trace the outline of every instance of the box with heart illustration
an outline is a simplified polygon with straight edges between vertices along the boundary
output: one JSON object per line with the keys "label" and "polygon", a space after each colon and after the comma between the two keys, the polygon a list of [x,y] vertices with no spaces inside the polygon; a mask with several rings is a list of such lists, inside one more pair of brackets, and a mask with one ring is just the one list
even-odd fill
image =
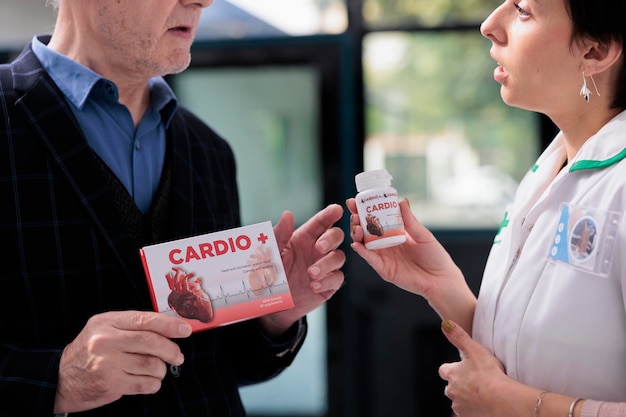
{"label": "box with heart illustration", "polygon": [[194,332],[237,322],[292,308],[294,304],[271,223],[270,221],[143,247],[140,251],[155,311],[182,317],[191,323]]}

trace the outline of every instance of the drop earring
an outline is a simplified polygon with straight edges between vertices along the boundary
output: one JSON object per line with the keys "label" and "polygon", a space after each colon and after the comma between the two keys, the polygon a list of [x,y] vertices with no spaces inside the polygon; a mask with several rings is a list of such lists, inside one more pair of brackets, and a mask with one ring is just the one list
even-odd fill
{"label": "drop earring", "polygon": [[588,103],[590,98],[591,91],[588,89],[585,76],[583,70],[582,76],[583,80],[583,84],[579,94],[582,96],[584,96],[585,101]]}
{"label": "drop earring", "polygon": [[[591,92],[587,86],[586,79],[584,71],[582,72],[583,84],[579,94],[584,97],[585,101],[588,103],[590,99]],[[594,79],[592,75],[590,77],[594,86],[594,88],[598,96],[600,96],[600,94]]]}

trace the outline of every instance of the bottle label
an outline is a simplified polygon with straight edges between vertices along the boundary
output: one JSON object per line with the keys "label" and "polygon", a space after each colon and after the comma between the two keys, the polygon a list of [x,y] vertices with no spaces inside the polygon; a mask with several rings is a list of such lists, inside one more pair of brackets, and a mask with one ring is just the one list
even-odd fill
{"label": "bottle label", "polygon": [[404,235],[404,226],[398,204],[396,192],[384,192],[361,197],[357,199],[358,208],[361,224],[364,229],[364,244],[378,239],[394,236]]}

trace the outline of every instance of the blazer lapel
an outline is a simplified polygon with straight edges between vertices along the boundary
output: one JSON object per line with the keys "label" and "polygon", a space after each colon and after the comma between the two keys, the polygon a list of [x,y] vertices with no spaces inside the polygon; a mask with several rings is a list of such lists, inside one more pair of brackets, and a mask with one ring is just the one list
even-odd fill
{"label": "blazer lapel", "polygon": [[187,130],[182,127],[179,112],[177,112],[173,119],[170,127],[167,133],[168,146],[171,151],[172,171],[172,187],[173,201],[177,202],[174,208],[172,219],[172,226],[177,236],[190,236],[197,233],[194,227],[196,216],[194,212],[195,191],[193,186],[196,182],[192,168],[192,150],[187,136]]}
{"label": "blazer lapel", "polygon": [[116,216],[116,210],[113,203],[113,196],[106,186],[91,149],[88,145],[66,99],[42,68],[33,53],[29,47],[14,64],[14,83],[16,90],[25,92],[16,102],[17,108],[21,110],[26,120],[37,134],[51,156],[51,160],[65,177],[96,228],[101,234],[113,251],[121,267],[127,274],[132,286],[143,299],[147,296],[145,286],[138,286],[136,271],[128,266],[136,264],[138,255],[131,245],[120,221]]}

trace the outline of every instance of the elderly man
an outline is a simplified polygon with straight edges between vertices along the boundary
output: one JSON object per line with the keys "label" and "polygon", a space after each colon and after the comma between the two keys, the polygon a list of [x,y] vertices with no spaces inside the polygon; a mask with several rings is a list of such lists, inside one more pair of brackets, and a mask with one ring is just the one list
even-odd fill
{"label": "elderly man", "polygon": [[295,231],[293,215],[285,211],[274,229],[296,307],[249,321],[192,334],[189,324],[183,319],[153,312],[138,250],[148,244],[240,226],[239,207],[234,157],[229,144],[180,104],[161,76],[182,71],[189,65],[191,45],[202,9],[209,6],[212,0],[50,0],[59,15],[51,37],[35,37],[14,62],[0,67],[0,196],[0,227],[5,245],[0,281],[5,300],[0,308],[0,416],[79,413],[90,416],[244,416],[237,387],[274,377],[293,361],[306,333],[306,314],[325,303],[343,283],[343,232],[333,225],[342,217],[342,207],[331,204]]}

